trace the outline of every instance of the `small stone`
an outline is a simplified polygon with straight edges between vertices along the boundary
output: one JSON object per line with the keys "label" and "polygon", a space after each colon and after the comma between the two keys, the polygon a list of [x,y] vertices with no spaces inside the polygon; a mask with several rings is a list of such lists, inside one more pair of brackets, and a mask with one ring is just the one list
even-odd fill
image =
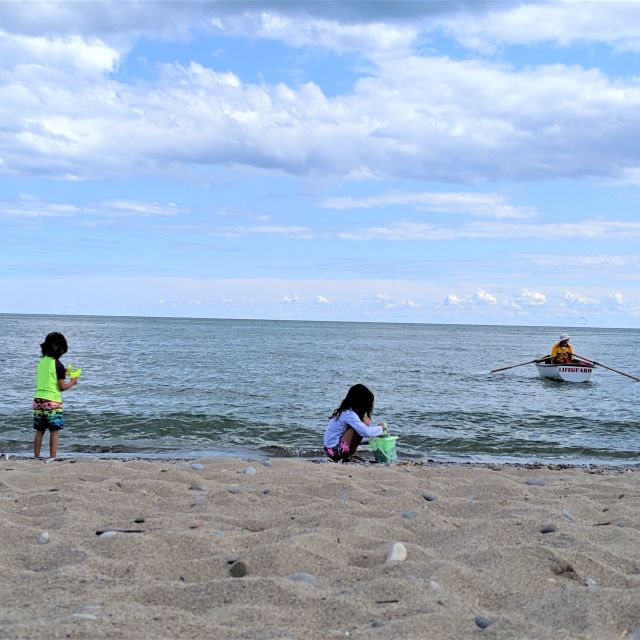
{"label": "small stone", "polygon": [[346,488],[342,490],[340,494],[339,499],[343,503],[348,501],[349,499],[349,492]]}
{"label": "small stone", "polygon": [[134,520],[134,522],[140,524],[145,522],[145,518],[142,516],[140,516]]}
{"label": "small stone", "polygon": [[534,486],[545,486],[546,483],[544,479],[530,478],[525,481],[526,486],[527,485]]}
{"label": "small stone", "polygon": [[434,495],[430,494],[423,494],[423,499],[428,502],[437,501],[438,498]]}
{"label": "small stone", "polygon": [[479,498],[475,495],[469,495],[471,496],[467,496],[468,501],[473,502],[477,501],[478,499]]}
{"label": "small stone", "polygon": [[239,556],[236,554],[232,554],[228,556],[226,560],[227,564],[233,564],[239,560]]}
{"label": "small stone", "polygon": [[299,582],[303,582],[312,586],[315,586],[316,582],[316,577],[312,574],[305,572],[299,572],[289,576],[290,580]]}
{"label": "small stone", "polygon": [[599,584],[595,579],[590,576],[586,577],[583,583],[586,587],[590,588],[594,588],[599,586]]}
{"label": "small stone", "polygon": [[203,464],[197,463],[192,463],[191,466],[192,469],[197,470],[202,470],[205,468]]}
{"label": "small stone", "polygon": [[202,491],[204,490],[202,485],[198,484],[192,484],[189,488],[190,490],[195,491]]}
{"label": "small stone", "polygon": [[417,517],[417,512],[415,511],[407,511],[403,513],[403,517],[406,519],[413,519]]}
{"label": "small stone", "polygon": [[246,562],[241,561],[237,561],[229,567],[229,572],[231,576],[238,578],[246,576],[249,572],[249,568]]}
{"label": "small stone", "polygon": [[371,623],[371,626],[375,628],[381,627],[384,626],[384,622],[378,619],[374,619]]}
{"label": "small stone", "polygon": [[577,575],[575,571],[571,565],[565,560],[561,558],[554,558],[551,563],[550,567],[554,574],[558,575],[562,575],[574,580],[577,579]]}
{"label": "small stone", "polygon": [[99,537],[114,537],[121,534],[120,533],[120,532],[112,530],[105,530],[107,531],[103,531],[98,534]]}
{"label": "small stone", "polygon": [[212,530],[211,533],[213,536],[220,537],[224,537],[224,532],[220,530]]}
{"label": "small stone", "polygon": [[258,472],[257,471],[254,466],[247,466],[244,470],[244,474],[249,475],[254,475]]}
{"label": "small stone", "polygon": [[198,521],[193,521],[189,526],[190,529],[194,529],[201,528],[204,526],[204,522],[200,520],[196,520]]}
{"label": "small stone", "polygon": [[475,617],[474,621],[477,626],[481,629],[485,629],[491,625],[493,621],[483,616],[479,615]]}
{"label": "small stone", "polygon": [[74,613],[73,612],[72,617],[81,620],[97,620],[97,616],[93,614],[87,613]]}
{"label": "small stone", "polygon": [[206,499],[204,495],[198,495],[200,496],[196,496],[194,500],[192,501],[191,506],[192,507],[198,506],[204,503]]}
{"label": "small stone", "polygon": [[430,588],[435,591],[440,589],[440,586],[438,582],[434,580],[431,580],[429,584],[430,584]]}
{"label": "small stone", "polygon": [[270,460],[266,459],[268,460],[264,460],[259,463],[263,466],[267,467],[271,467],[272,465],[272,464],[271,460]]}
{"label": "small stone", "polygon": [[242,492],[241,488],[237,486],[232,486],[234,487],[230,487],[226,490],[230,493],[235,494],[239,494]]}
{"label": "small stone", "polygon": [[404,561],[407,557],[407,550],[405,546],[400,542],[394,542],[392,545],[388,555],[386,559],[386,563],[396,562],[400,562]]}
{"label": "small stone", "polygon": [[268,488],[265,488],[262,492],[263,495],[269,495],[271,492],[272,491]]}
{"label": "small stone", "polygon": [[568,520],[572,522],[576,521],[575,517],[566,509],[561,509],[561,514]]}
{"label": "small stone", "polygon": [[549,523],[544,525],[540,528],[540,532],[544,534],[548,533],[557,532],[557,528],[554,524],[550,523]]}
{"label": "small stone", "polygon": [[616,523],[616,526],[622,528],[626,525],[625,524],[623,521],[620,521]]}
{"label": "small stone", "polygon": [[48,543],[50,538],[49,533],[45,531],[46,532],[41,533],[38,538],[37,541],[38,544],[44,544]]}

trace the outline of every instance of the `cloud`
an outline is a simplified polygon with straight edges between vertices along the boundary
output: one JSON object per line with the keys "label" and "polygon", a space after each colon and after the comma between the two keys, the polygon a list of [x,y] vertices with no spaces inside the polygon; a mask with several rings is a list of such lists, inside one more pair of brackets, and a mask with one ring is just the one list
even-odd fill
{"label": "cloud", "polygon": [[441,29],[465,47],[489,53],[502,45],[520,45],[533,46],[546,43],[565,47],[587,43],[605,43],[619,50],[640,51],[640,5],[636,2],[576,2],[564,1],[548,2],[498,3],[498,10],[472,16],[464,13],[436,17],[433,23],[433,29]]}
{"label": "cloud", "polygon": [[456,294],[448,294],[444,300],[444,304],[448,306],[456,306],[463,305],[466,300],[462,297]]}
{"label": "cloud", "polygon": [[309,240],[314,239],[316,235],[314,231],[307,227],[291,225],[292,226],[265,225],[257,225],[252,226],[236,226],[220,227],[211,231],[211,235],[219,235],[236,238],[255,235],[272,236],[280,236],[290,238],[305,240]]}
{"label": "cloud", "polygon": [[599,304],[599,300],[596,298],[568,291],[565,291],[562,297],[564,301],[570,305],[595,305]]}
{"label": "cloud", "polygon": [[14,203],[0,202],[0,217],[25,218],[78,217],[91,218],[155,216],[174,216],[189,211],[185,208],[180,207],[173,203],[164,204],[132,200],[111,200],[94,203],[88,203],[80,205],[72,204],[43,202],[32,197],[23,195],[19,201]]}
{"label": "cloud", "polygon": [[547,302],[547,297],[545,293],[535,291],[523,290],[518,301],[521,304],[528,306],[534,306],[543,305]]}
{"label": "cloud", "polygon": [[288,304],[290,304],[295,303],[299,301],[299,298],[297,294],[286,294],[286,293],[281,297],[281,302]]}
{"label": "cloud", "polygon": [[482,304],[487,304],[494,305],[498,302],[496,296],[481,289],[476,292],[474,297],[476,301]]}
{"label": "cloud", "polygon": [[486,239],[541,239],[545,240],[568,239],[594,240],[613,239],[622,240],[640,238],[640,222],[619,220],[585,220],[571,223],[551,223],[529,224],[473,222],[459,227],[449,227],[427,223],[417,223],[404,221],[394,222],[387,226],[379,226],[358,230],[338,233],[338,237],[347,240],[364,240],[381,239],[401,241],[433,240]]}
{"label": "cloud", "polygon": [[350,209],[406,206],[420,210],[436,212],[495,218],[528,218],[534,214],[530,208],[520,208],[509,204],[501,194],[469,193],[448,193],[422,192],[420,193],[393,193],[363,198],[351,197],[338,197],[330,198],[321,203],[320,207],[341,210]]}
{"label": "cloud", "polygon": [[[640,87],[634,78],[609,78],[600,70],[558,65],[517,69],[487,61],[420,55],[403,50],[391,54],[363,49],[368,71],[340,95],[330,96],[312,81],[298,86],[244,82],[231,72],[221,72],[198,63],[160,65],[157,77],[121,82],[111,72],[127,61],[128,45],[113,45],[80,32],[62,37],[18,36],[2,31],[1,42],[8,57],[0,63],[1,173],[18,176],[48,176],[60,179],[88,179],[188,173],[195,166],[247,167],[296,175],[353,177],[361,176],[466,182],[485,180],[600,176],[619,179],[640,165],[640,135],[637,125]],[[461,203],[430,201],[427,206],[455,207]],[[480,216],[481,203],[468,203]],[[65,5],[65,13],[74,13],[74,4]],[[506,216],[519,212],[506,206]],[[489,202],[485,212],[500,206]],[[195,21],[197,12],[185,10]]]}
{"label": "cloud", "polygon": [[448,294],[444,300],[443,304],[446,306],[468,306],[477,307],[492,306],[498,304],[498,299],[495,295],[490,293],[483,289],[479,289],[472,294],[468,295]]}
{"label": "cloud", "polygon": [[317,303],[320,304],[329,304],[330,302],[330,300],[324,296],[318,295],[316,299]]}

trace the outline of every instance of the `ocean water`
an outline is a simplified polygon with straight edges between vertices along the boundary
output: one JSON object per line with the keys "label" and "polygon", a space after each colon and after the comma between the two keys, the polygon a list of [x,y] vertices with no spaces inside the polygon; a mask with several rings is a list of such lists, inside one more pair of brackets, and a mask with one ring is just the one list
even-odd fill
{"label": "ocean water", "polygon": [[390,432],[398,436],[398,455],[407,458],[467,461],[549,461],[575,463],[640,463],[640,383],[599,367],[588,383],[574,384],[539,379],[533,364],[490,375],[490,369],[546,355],[562,330],[570,331],[575,352],[640,377],[640,330],[588,328],[438,325],[116,317],[0,315],[4,345],[0,374],[8,384],[0,398],[3,422],[0,432],[0,452],[29,453],[33,437],[31,407],[40,344],[49,331],[61,331],[67,338],[70,350],[61,361],[84,369],[78,386],[64,394],[65,428],[60,438],[60,455],[160,456],[175,457],[237,454],[314,457],[322,455],[322,438],[327,419],[353,383],[364,383],[376,394],[374,420],[387,420]]}

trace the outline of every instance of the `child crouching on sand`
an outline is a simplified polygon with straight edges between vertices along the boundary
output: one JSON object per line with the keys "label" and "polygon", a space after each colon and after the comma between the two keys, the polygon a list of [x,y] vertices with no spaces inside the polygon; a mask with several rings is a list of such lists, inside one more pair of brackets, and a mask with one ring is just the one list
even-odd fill
{"label": "child crouching on sand", "polygon": [[374,426],[370,426],[374,402],[374,395],[367,387],[361,384],[352,386],[338,408],[333,413],[327,425],[324,436],[324,448],[329,458],[336,462],[342,461],[347,462],[353,457],[363,437],[372,437],[384,435],[384,423]]}
{"label": "child crouching on sand", "polygon": [[72,377],[67,383],[65,366],[58,359],[68,351],[67,341],[61,333],[53,332],[48,334],[41,345],[42,357],[37,367],[35,396],[33,402],[34,428],[36,432],[34,438],[34,457],[39,457],[44,434],[48,428],[50,432],[50,458],[55,459],[57,452],[59,431],[64,428],[61,392],[75,386],[78,381],[78,377]]}

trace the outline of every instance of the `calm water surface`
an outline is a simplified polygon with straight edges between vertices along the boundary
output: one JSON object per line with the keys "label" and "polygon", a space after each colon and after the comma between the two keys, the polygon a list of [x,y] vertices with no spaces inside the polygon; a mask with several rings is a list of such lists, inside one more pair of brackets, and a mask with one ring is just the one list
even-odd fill
{"label": "calm water surface", "polygon": [[[376,401],[374,418],[387,420],[391,432],[399,436],[398,451],[408,457],[484,461],[640,462],[640,383],[599,368],[587,384],[571,384],[539,379],[532,364],[493,375],[488,370],[545,355],[564,327],[519,327],[146,318],[0,315],[5,344],[0,373],[10,384],[0,400],[4,420],[0,436],[0,451],[29,452],[32,444],[31,404],[40,343],[49,331],[63,331],[71,347],[62,362],[83,368],[79,386],[64,395],[66,427],[60,438],[60,454],[86,453],[173,456],[248,453],[288,456],[321,456],[322,436],[327,418],[353,383],[362,382],[374,390]],[[635,375],[640,375],[640,330],[579,328],[570,330],[575,351]]]}

